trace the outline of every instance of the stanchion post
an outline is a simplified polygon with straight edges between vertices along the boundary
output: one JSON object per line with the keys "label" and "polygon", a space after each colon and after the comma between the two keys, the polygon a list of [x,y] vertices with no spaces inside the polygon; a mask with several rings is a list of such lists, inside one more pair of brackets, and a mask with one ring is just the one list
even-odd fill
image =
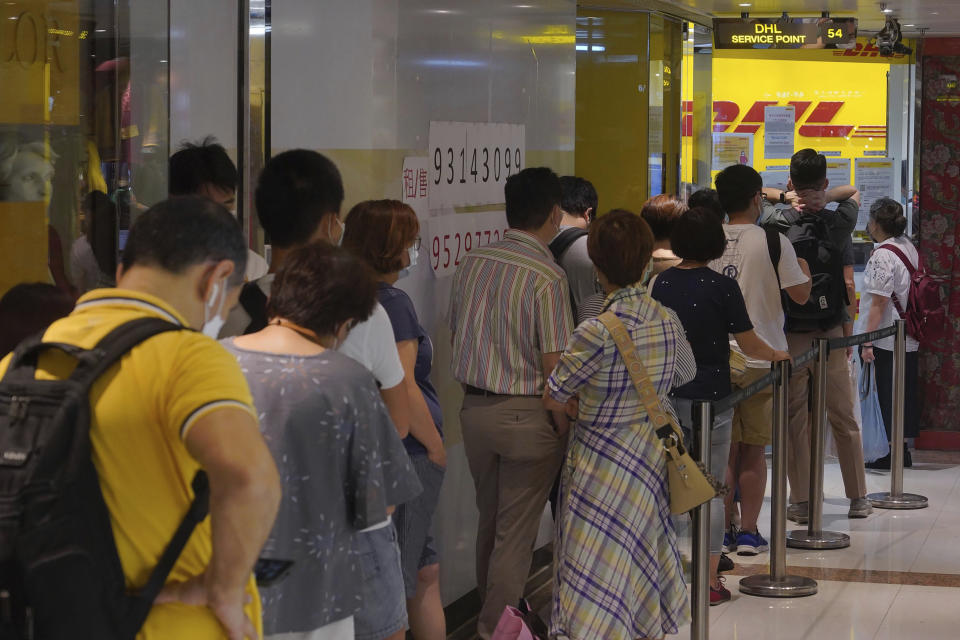
{"label": "stanchion post", "polygon": [[817,591],[816,580],[786,573],[786,495],[787,489],[786,466],[787,425],[789,417],[789,382],[791,367],[789,360],[773,364],[777,374],[773,388],[773,458],[770,545],[770,575],[756,575],[742,579],[738,588],[743,594],[765,597],[798,597],[814,595]]}
{"label": "stanchion post", "polygon": [[829,339],[820,337],[815,344],[816,353],[813,398],[813,411],[810,433],[810,461],[808,507],[808,528],[789,531],[786,537],[786,544],[794,548],[817,549],[835,549],[847,547],[851,544],[848,534],[822,530],[823,489],[824,467],[825,433],[827,421],[827,405],[826,401],[828,361],[830,353]]}
{"label": "stanchion post", "polygon": [[891,492],[874,493],[867,496],[873,505],[879,508],[904,510],[926,508],[929,502],[925,496],[903,492],[903,469],[904,457],[903,453],[906,368],[906,320],[896,319],[897,329],[894,356],[893,413],[893,422],[891,430],[890,456],[891,460]]}
{"label": "stanchion post", "polygon": [[[693,574],[691,640],[707,640],[709,636],[709,595],[710,567],[709,563],[711,504],[709,500],[693,511],[693,529],[692,550]],[[712,432],[713,420],[711,403],[703,401],[694,404],[694,423],[699,426],[692,439],[695,449],[696,458],[710,471],[710,454],[712,443]]]}

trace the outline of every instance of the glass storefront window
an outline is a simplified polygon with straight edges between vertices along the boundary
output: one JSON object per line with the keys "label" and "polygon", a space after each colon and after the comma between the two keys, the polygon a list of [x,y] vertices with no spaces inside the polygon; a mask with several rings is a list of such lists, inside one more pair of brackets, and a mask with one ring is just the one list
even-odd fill
{"label": "glass storefront window", "polygon": [[19,282],[48,282],[75,296],[92,288],[111,284],[128,230],[140,212],[166,195],[169,147],[168,116],[168,3],[145,0],[80,0],[69,3],[40,0],[0,2],[0,187],[0,295]]}

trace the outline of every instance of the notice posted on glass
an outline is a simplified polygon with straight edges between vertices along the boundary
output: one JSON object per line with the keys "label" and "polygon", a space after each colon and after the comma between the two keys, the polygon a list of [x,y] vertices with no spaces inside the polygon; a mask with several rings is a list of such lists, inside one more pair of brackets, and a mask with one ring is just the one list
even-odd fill
{"label": "notice posted on glass", "polygon": [[862,200],[858,218],[857,229],[865,229],[869,216],[870,207],[876,200],[882,197],[889,197],[896,198],[896,193],[894,161],[888,158],[877,159],[871,158],[856,158],[855,163],[855,187],[861,192]]}

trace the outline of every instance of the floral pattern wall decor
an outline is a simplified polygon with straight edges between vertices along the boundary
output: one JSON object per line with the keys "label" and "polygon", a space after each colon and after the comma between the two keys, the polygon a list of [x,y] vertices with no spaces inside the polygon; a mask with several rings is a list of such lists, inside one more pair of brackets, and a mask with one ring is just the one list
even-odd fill
{"label": "floral pattern wall decor", "polygon": [[960,56],[924,56],[923,63],[921,146],[921,171],[919,225],[919,249],[929,271],[943,280],[942,292],[952,329],[945,338],[921,351],[920,378],[923,413],[921,423],[924,429],[960,431],[960,310],[960,191]]}

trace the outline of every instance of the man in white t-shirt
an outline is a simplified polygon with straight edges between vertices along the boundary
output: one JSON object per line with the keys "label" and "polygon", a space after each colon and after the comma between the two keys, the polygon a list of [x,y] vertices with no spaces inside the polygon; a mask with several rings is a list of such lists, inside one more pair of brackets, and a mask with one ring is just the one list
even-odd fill
{"label": "man in white t-shirt", "polygon": [[[775,234],[779,244],[779,264],[774,266],[767,233],[756,225],[762,211],[763,185],[761,176],[750,166],[735,165],[725,169],[716,177],[716,187],[720,201],[729,218],[729,223],[724,225],[728,243],[723,257],[710,265],[713,269],[738,281],[745,300],[749,316],[759,337],[776,350],[788,351],[780,289],[796,302],[803,303],[809,298],[811,287],[807,263],[797,258],[793,247],[782,234]],[[736,551],[741,555],[755,555],[768,549],[768,543],[759,532],[757,523],[764,496],[767,473],[764,449],[772,440],[772,389],[768,388],[737,405],[734,414],[730,457],[727,473],[727,485],[739,487],[741,502],[741,530],[732,529],[724,538],[725,551]],[[734,381],[734,387],[745,388],[770,371],[770,362],[747,359],[747,373]],[[726,498],[728,526],[733,520],[733,491]]]}

